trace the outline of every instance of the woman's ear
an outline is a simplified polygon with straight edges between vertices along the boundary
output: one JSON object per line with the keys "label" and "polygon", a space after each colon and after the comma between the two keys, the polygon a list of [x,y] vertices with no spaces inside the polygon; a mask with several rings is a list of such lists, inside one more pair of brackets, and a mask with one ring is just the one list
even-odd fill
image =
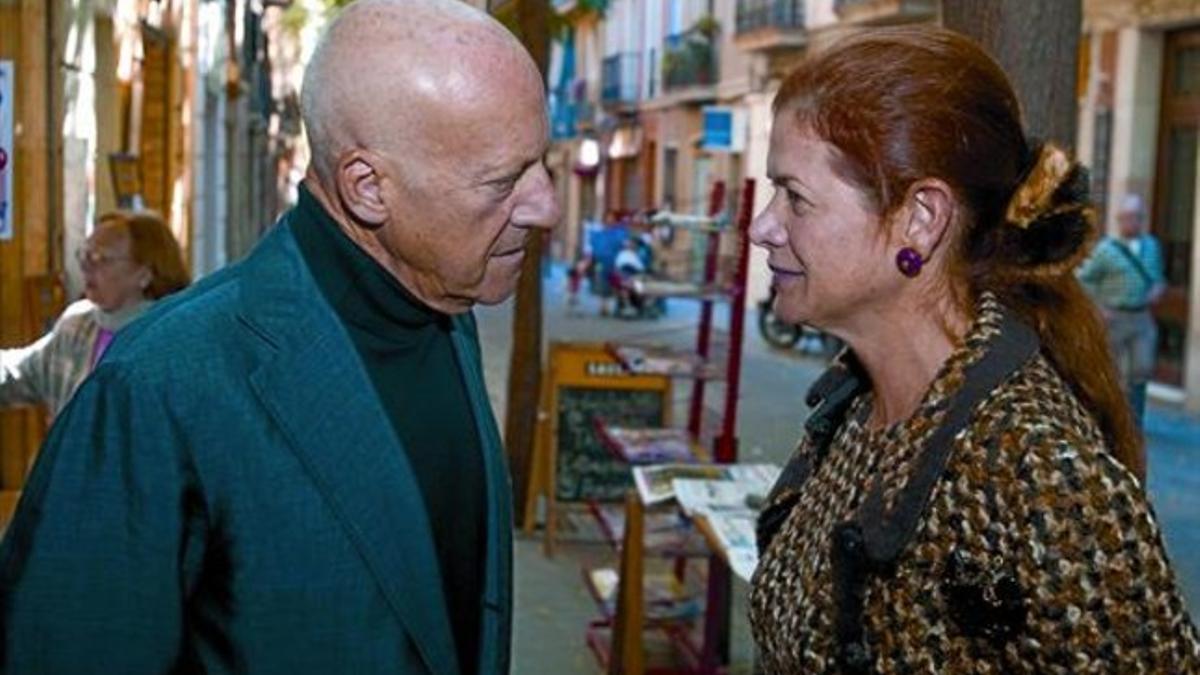
{"label": "woman's ear", "polygon": [[943,180],[929,178],[917,181],[907,190],[904,213],[906,218],[901,230],[902,245],[915,249],[925,261],[931,258],[946,238],[949,229],[957,216],[958,205],[953,192]]}
{"label": "woman's ear", "polygon": [[150,267],[142,264],[138,273],[138,285],[144,295],[153,281],[154,275]]}
{"label": "woman's ear", "polygon": [[360,223],[372,229],[382,226],[390,217],[383,198],[383,166],[382,157],[358,147],[347,152],[340,158],[335,171],[335,180],[338,196],[347,213]]}

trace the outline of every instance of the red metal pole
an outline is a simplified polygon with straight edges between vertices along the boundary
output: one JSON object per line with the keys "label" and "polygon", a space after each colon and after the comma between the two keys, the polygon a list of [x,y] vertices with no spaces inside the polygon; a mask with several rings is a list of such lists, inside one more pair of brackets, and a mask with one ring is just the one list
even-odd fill
{"label": "red metal pole", "polygon": [[[748,232],[753,213],[754,179],[746,179],[743,184],[737,219],[738,243],[737,262],[730,306],[730,350],[728,359],[724,413],[721,432],[714,442],[714,458],[717,463],[733,463],[737,460],[736,419],[738,401],[745,314],[745,291],[748,272],[749,243]],[[718,556],[712,555],[710,561],[704,631],[704,645],[700,671],[705,674],[721,672],[722,666],[729,663],[730,631],[731,570]]]}
{"label": "red metal pole", "polygon": [[721,432],[715,443],[715,460],[719,463],[731,463],[737,461],[736,421],[740,388],[740,378],[744,332],[749,246],[748,232],[753,215],[755,179],[744,180],[737,219],[738,243],[737,264],[730,308],[730,344],[727,368],[725,405]]}
{"label": "red metal pole", "polygon": [[[705,382],[703,378],[696,378],[693,383],[687,428],[692,438],[699,438],[702,423]],[[697,336],[697,346],[696,351],[702,361],[708,359],[711,339],[713,303],[710,299],[702,301],[700,321]],[[719,232],[714,231],[708,234],[703,282],[705,286],[712,284],[716,278],[719,247]],[[716,181],[711,189],[708,216],[713,219],[721,212],[725,198],[725,181]]]}

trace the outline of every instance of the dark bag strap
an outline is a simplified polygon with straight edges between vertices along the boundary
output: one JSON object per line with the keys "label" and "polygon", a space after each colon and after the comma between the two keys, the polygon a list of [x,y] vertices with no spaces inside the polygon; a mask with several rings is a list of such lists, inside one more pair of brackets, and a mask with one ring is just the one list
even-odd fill
{"label": "dark bag strap", "polygon": [[1006,313],[1002,321],[999,334],[994,337],[984,356],[965,370],[963,386],[952,397],[942,423],[930,438],[915,463],[908,482],[897,496],[890,512],[884,510],[882,488],[877,479],[854,517],[834,528],[831,558],[838,612],[836,630],[839,643],[839,662],[848,673],[867,673],[873,660],[864,636],[863,616],[867,581],[872,574],[887,574],[913,539],[936,486],[943,474],[954,446],[954,439],[972,418],[976,404],[1039,352],[1039,341],[1033,329]]}
{"label": "dark bag strap", "polygon": [[1139,275],[1143,280],[1147,286],[1152,288],[1154,285],[1154,281],[1142,262],[1125,243],[1115,238],[1108,239],[1114,247],[1132,264]]}

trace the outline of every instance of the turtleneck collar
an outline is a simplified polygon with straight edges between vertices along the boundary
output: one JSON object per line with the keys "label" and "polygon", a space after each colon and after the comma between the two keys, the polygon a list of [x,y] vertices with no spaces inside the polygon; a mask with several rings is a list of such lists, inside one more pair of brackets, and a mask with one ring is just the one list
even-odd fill
{"label": "turtleneck collar", "polygon": [[153,305],[154,300],[142,299],[112,311],[107,311],[97,307],[94,316],[97,323],[101,328],[115,333],[138,317]]}
{"label": "turtleneck collar", "polygon": [[400,284],[395,277],[348,237],[307,188],[301,183],[298,203],[290,222],[303,255],[323,294],[344,321],[379,337],[398,338],[396,328],[416,329],[436,324],[446,327],[450,325],[449,317],[425,305]]}

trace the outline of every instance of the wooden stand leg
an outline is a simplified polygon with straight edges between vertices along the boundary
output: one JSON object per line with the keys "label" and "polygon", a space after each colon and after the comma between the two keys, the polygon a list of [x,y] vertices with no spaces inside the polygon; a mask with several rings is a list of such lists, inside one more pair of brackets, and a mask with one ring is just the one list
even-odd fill
{"label": "wooden stand leg", "polygon": [[535,435],[535,439],[529,484],[529,490],[526,496],[524,507],[524,513],[522,530],[525,535],[532,535],[536,525],[536,510],[538,499],[544,495],[544,488],[546,468],[546,449],[540,439],[542,435],[539,422],[539,428]]}
{"label": "wooden stand leg", "polygon": [[636,493],[631,491],[626,498],[626,519],[619,575],[618,599],[615,620],[612,632],[612,652],[608,671],[610,675],[644,675],[645,667],[642,633],[645,618],[643,590],[644,566],[644,509]]}
{"label": "wooden stand leg", "polygon": [[523,531],[530,536],[535,528],[537,502],[540,497],[545,500],[545,525],[543,547],[544,553],[548,558],[553,556],[556,531],[555,472],[555,453],[551,440],[553,431],[549,411],[551,406],[553,381],[549,371],[543,376],[541,401],[539,404],[529,491],[526,497]]}
{"label": "wooden stand leg", "polygon": [[730,660],[730,618],[732,582],[730,568],[719,555],[714,554],[710,556],[704,631],[705,635],[701,664],[701,672],[707,674],[718,674]]}
{"label": "wooden stand leg", "polygon": [[556,543],[558,514],[555,479],[557,469],[556,464],[556,454],[551,446],[547,444],[544,476],[543,476],[545,503],[545,526],[543,548],[544,555],[548,558],[554,557]]}

